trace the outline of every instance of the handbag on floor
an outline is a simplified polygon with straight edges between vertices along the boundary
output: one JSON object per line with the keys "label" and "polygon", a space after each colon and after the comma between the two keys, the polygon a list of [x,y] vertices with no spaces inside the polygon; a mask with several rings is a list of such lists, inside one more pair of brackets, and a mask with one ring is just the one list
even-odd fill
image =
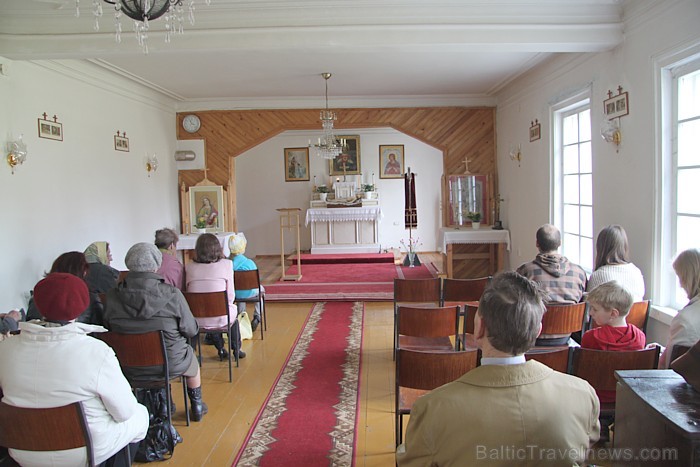
{"label": "handbag on floor", "polygon": [[241,340],[252,339],[253,334],[251,321],[246,311],[242,311],[238,316],[239,327],[241,336]]}
{"label": "handbag on floor", "polygon": [[145,438],[140,442],[135,457],[135,461],[143,463],[170,459],[174,453],[174,448],[177,443],[182,442],[182,438],[174,427],[163,413],[167,413],[167,398],[165,389],[136,389],[136,399],[149,410],[149,427]]}

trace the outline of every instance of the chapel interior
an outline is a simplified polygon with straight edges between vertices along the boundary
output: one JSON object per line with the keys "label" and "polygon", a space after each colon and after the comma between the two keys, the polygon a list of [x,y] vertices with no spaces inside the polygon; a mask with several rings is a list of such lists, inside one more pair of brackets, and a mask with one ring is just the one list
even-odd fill
{"label": "chapel interior", "polygon": [[[675,102],[669,96],[674,76],[700,70],[700,3],[695,0],[460,1],[435,4],[410,0],[367,2],[196,0],[195,21],[165,44],[162,19],[151,21],[146,53],[125,20],[120,44],[114,40],[112,7],[106,5],[95,32],[92,2],[65,0],[4,0],[0,5],[0,197],[3,201],[0,241],[5,252],[0,272],[0,313],[27,306],[30,291],[58,255],[103,239],[110,243],[114,268],[125,271],[124,254],[136,242],[152,242],[155,230],[169,226],[184,236],[196,236],[194,192],[210,189],[219,194],[220,232],[243,232],[247,239],[246,256],[257,261],[263,285],[277,282],[290,265],[293,252],[394,253],[400,263],[406,255],[405,241],[415,237],[420,261],[434,264],[441,277],[478,277],[516,268],[536,255],[535,230],[545,223],[563,226],[562,121],[566,115],[588,109],[591,167],[585,170],[592,198],[574,203],[589,212],[589,221],[580,221],[575,259],[591,274],[596,233],[609,224],[621,224],[628,234],[632,262],[641,269],[651,306],[646,342],[666,343],[670,321],[685,303],[677,301],[672,261],[676,231],[669,221],[676,135],[670,129]],[[201,377],[210,412],[204,423],[185,426],[182,411],[173,420],[185,440],[167,465],[231,465],[303,327],[313,302],[272,302],[267,305],[269,327],[263,341],[256,335],[242,345],[247,354],[228,383],[228,366],[207,346]],[[356,465],[394,466],[393,324],[392,301],[366,301],[364,317],[360,397],[355,445]],[[321,207],[317,186],[329,186],[334,201],[344,183],[350,186],[349,198],[359,196],[363,185],[373,185],[374,200],[363,205],[377,215],[351,232],[350,249],[336,248],[306,212]],[[453,210],[451,198],[457,179],[480,182],[481,232],[504,232],[506,240],[480,245],[446,245],[445,232],[471,231],[466,212]],[[319,111],[335,111],[335,135],[355,140],[353,167],[336,167],[317,153],[323,131]],[[404,176],[407,171],[414,172],[417,226],[406,230]],[[382,147],[402,148],[401,175],[390,175]],[[299,228],[281,234],[280,209],[300,209]],[[4,161],[16,141],[25,143],[26,159],[12,166]],[[301,172],[290,173],[290,148],[306,158]],[[607,103],[623,95],[626,109],[608,112]],[[697,207],[687,228],[699,227]],[[173,385],[174,401],[182,401],[181,389]],[[188,128],[185,119],[196,115],[197,126]]]}

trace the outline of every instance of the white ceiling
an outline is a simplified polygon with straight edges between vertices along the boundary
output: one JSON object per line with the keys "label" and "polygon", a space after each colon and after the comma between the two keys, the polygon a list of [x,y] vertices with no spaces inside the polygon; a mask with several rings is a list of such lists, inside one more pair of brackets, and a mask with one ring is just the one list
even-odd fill
{"label": "white ceiling", "polygon": [[13,60],[65,59],[86,59],[145,84],[175,99],[181,107],[216,105],[259,107],[285,105],[301,107],[304,99],[318,106],[324,90],[321,72],[333,72],[328,88],[331,106],[344,99],[355,102],[414,100],[432,101],[456,105],[493,99],[500,89],[538,63],[557,53],[599,52],[612,49],[623,40],[622,0],[211,0],[211,4],[196,0],[195,25],[185,24],[185,33],[164,44],[163,19],[152,21],[148,39],[149,55],[144,55],[134,37],[130,19],[124,18],[121,44],[115,44],[113,8],[105,3],[99,33],[93,30],[92,0],[80,1],[80,18],[75,18],[76,0],[0,0],[0,56]]}

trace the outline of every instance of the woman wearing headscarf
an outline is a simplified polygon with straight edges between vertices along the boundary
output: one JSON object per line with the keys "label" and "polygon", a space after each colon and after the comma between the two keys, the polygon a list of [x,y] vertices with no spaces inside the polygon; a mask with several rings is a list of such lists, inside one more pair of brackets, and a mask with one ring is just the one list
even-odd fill
{"label": "woman wearing headscarf", "polygon": [[84,252],[86,260],[89,264],[89,268],[87,276],[85,279],[91,292],[98,294],[105,293],[116,286],[119,275],[119,271],[111,267],[112,256],[108,242],[102,241],[91,243]]}
{"label": "woman wearing headscarf", "polygon": [[[4,394],[1,401],[12,406],[28,408],[52,408],[82,402],[92,442],[95,465],[100,464],[121,452],[126,445],[143,440],[149,426],[148,410],[136,401],[113,350],[105,343],[87,334],[106,331],[103,327],[76,322],[76,318],[90,305],[87,284],[80,278],[68,273],[51,273],[34,287],[34,300],[45,321],[20,322],[21,334],[0,343],[0,385]],[[67,465],[87,465],[86,451],[83,447],[60,451],[36,451],[10,450],[10,455],[22,466]]]}

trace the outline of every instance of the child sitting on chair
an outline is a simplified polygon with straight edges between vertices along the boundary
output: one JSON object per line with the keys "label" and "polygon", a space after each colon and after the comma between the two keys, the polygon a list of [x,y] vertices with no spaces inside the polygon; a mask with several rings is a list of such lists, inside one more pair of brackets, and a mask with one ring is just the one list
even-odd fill
{"label": "child sitting on chair", "polygon": [[[234,280],[235,284],[235,271],[258,270],[256,263],[244,255],[245,250],[247,245],[247,241],[243,233],[238,233],[229,237],[229,248],[231,252],[230,258],[233,262]],[[260,293],[264,293],[264,287],[260,286],[260,290],[256,289],[240,290],[236,287],[235,294],[235,299],[245,299],[255,297]],[[252,331],[255,332],[261,321],[260,308],[259,302],[255,306],[254,316],[251,322]],[[246,311],[246,302],[237,303],[239,313]]]}

